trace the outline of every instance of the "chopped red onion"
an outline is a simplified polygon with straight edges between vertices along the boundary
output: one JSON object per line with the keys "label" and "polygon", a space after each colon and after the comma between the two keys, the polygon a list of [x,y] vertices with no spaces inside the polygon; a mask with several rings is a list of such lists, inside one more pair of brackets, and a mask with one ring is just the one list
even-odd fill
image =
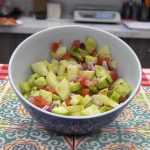
{"label": "chopped red onion", "polygon": [[46,105],[42,108],[45,110],[51,112],[51,107],[48,105]]}
{"label": "chopped red onion", "polygon": [[109,71],[116,71],[116,69],[114,67],[108,66]]}
{"label": "chopped red onion", "polygon": [[80,70],[83,70],[83,66],[81,62],[79,65]]}
{"label": "chopped red onion", "polygon": [[88,65],[88,69],[91,71],[95,70],[95,62],[89,62]]}
{"label": "chopped red onion", "polygon": [[83,43],[81,43],[80,46],[81,49],[85,49],[85,44]]}
{"label": "chopped red onion", "polygon": [[107,71],[108,69],[107,61],[103,61],[102,65]]}
{"label": "chopped red onion", "polygon": [[30,101],[32,101],[34,97],[32,96],[31,96],[27,99]]}

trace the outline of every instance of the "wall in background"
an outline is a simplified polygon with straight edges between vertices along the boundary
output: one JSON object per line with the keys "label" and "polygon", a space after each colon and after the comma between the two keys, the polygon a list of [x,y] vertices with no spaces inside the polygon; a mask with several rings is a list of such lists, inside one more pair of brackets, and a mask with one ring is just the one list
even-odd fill
{"label": "wall in background", "polygon": [[12,6],[17,6],[21,8],[22,11],[23,9],[24,14],[27,15],[31,13],[33,9],[33,0],[5,0],[6,2],[11,3]]}
{"label": "wall in background", "polygon": [[[109,7],[109,9],[114,10],[120,10],[122,5],[123,0],[47,0],[48,2],[57,3],[61,3],[62,7],[63,17],[69,16],[73,14],[73,9],[74,9],[76,5],[82,4],[83,5],[94,5],[100,7],[100,8]],[[25,12],[23,13],[27,15],[30,14],[33,10],[33,1],[35,0],[5,0],[8,2],[12,3],[12,5],[18,6]]]}
{"label": "wall in background", "polygon": [[64,16],[72,15],[73,13],[73,9],[74,9],[76,5],[90,5],[94,6],[95,5],[97,7],[103,8],[106,7],[104,8],[108,7],[111,10],[121,10],[123,0],[48,0],[48,2],[52,2],[57,3],[57,2],[62,4],[63,17]]}

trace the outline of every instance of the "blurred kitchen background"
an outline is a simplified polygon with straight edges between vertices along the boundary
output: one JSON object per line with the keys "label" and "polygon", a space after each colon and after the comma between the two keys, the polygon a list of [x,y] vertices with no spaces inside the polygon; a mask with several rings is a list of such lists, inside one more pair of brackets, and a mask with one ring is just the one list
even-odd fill
{"label": "blurred kitchen background", "polygon": [[[138,56],[142,64],[142,67],[150,67],[150,0],[0,0],[0,17],[14,18],[21,21],[21,25],[8,27],[9,26],[0,25],[0,49],[1,53],[0,58],[0,63],[8,63],[10,57],[16,46],[26,38],[32,34],[43,29],[59,25],[74,24],[83,24],[92,26],[103,29],[114,34],[122,39],[130,45],[134,50]],[[109,13],[95,13],[95,11],[109,11]]]}
{"label": "blurred kitchen background", "polygon": [[[129,19],[135,19],[139,20],[148,21],[150,20],[150,10],[149,12],[150,4],[150,0],[100,0],[0,0],[0,16],[13,16],[18,17],[21,15],[29,16],[34,15],[40,15],[36,17],[42,19],[49,17],[48,16],[48,6],[52,5],[51,9],[53,9],[53,11],[55,6],[55,10],[55,11],[59,11],[60,17],[61,18],[73,18],[73,11],[79,8],[81,9],[85,9],[104,10],[112,10],[119,11],[121,14],[122,18]],[[53,18],[55,14],[57,12],[53,12]],[[53,4],[57,4],[58,5],[53,5]],[[56,18],[57,18],[57,14],[56,14]]]}

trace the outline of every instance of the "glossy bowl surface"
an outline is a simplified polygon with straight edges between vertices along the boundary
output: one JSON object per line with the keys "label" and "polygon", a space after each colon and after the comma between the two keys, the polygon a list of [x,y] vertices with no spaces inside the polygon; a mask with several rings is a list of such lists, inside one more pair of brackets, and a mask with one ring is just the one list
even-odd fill
{"label": "glossy bowl surface", "polygon": [[[127,44],[117,37],[105,31],[91,27],[79,25],[68,25],[66,26],[60,26],[43,30],[32,35],[22,42],[15,50],[10,59],[9,64],[9,77],[11,85],[16,94],[27,110],[31,115],[34,118],[41,123],[47,128],[54,131],[61,133],[70,134],[80,134],[92,132],[98,130],[102,127],[105,126],[114,120],[132,99],[135,95],[140,85],[141,79],[141,66],[139,60],[134,52]],[[18,86],[21,81],[26,80],[29,74],[31,74],[30,65],[31,63],[45,59],[50,60],[51,56],[50,55],[50,43],[59,39],[63,39],[65,44],[69,47],[71,42],[76,39],[81,39],[79,40],[84,41],[87,36],[93,37],[97,42],[99,47],[107,43],[110,46],[112,58],[116,59],[118,63],[118,69],[117,69],[119,76],[126,80],[133,88],[132,92],[129,98],[123,103],[119,105],[119,107],[105,113],[92,116],[82,117],[78,117],[64,116],[51,113],[45,111],[35,106],[23,97],[20,91]]]}

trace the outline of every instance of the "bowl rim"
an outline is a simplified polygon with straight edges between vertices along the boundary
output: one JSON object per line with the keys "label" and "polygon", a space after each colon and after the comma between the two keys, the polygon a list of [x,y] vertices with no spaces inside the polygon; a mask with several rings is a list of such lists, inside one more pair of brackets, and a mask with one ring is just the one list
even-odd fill
{"label": "bowl rim", "polygon": [[[140,62],[136,54],[131,47],[118,37],[115,35],[104,30],[94,27],[83,25],[59,25],[59,26],[48,28],[45,29],[37,32],[33,34],[20,43],[16,48],[12,54],[9,61],[8,70],[8,79],[10,82],[10,84],[17,95],[17,96],[31,107],[32,107],[37,110],[48,115],[50,115],[54,117],[62,118],[66,119],[81,120],[94,118],[101,117],[108,115],[118,110],[126,105],[131,101],[138,91],[138,90],[140,87],[142,76],[142,70]],[[99,32],[106,34],[114,38],[126,46],[130,52],[131,52],[135,59],[137,64],[138,68],[139,75],[138,82],[132,93],[130,95],[128,99],[124,102],[120,104],[117,107],[110,110],[106,112],[93,115],[89,116],[69,116],[61,115],[50,112],[49,112],[38,107],[33,104],[23,97],[23,96],[16,87],[13,81],[11,72],[11,68],[13,61],[14,58],[16,54],[21,46],[22,45],[27,41],[38,35],[43,34],[43,33],[48,31],[60,29],[61,28],[65,28],[63,29],[70,28],[76,28],[93,30]]]}

